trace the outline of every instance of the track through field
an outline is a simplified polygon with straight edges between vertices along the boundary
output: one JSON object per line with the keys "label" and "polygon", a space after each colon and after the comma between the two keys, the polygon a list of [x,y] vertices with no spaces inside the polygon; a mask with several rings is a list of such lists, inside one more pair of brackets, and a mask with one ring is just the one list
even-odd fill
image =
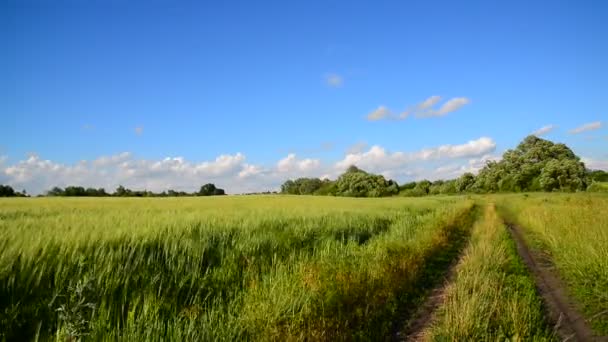
{"label": "track through field", "polygon": [[594,335],[592,330],[582,314],[578,310],[574,302],[567,294],[565,285],[562,282],[554,273],[554,271],[543,265],[534,251],[528,248],[521,231],[521,228],[514,224],[506,223],[509,231],[513,239],[516,243],[518,253],[535,279],[536,285],[547,309],[548,318],[553,325],[560,338],[564,341],[608,341],[608,336],[599,337]]}

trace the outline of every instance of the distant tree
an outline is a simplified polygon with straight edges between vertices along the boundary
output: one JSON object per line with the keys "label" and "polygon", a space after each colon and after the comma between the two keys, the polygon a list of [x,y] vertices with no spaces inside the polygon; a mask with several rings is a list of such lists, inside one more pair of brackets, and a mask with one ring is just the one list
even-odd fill
{"label": "distant tree", "polygon": [[417,182],[415,187],[414,190],[424,194],[425,195],[426,195],[430,192],[430,188],[432,183],[428,180],[422,180],[418,182]]}
{"label": "distant tree", "polygon": [[64,196],[86,196],[86,190],[81,186],[69,186],[65,188],[64,192]]}
{"label": "distant tree", "polygon": [[201,187],[198,193],[199,196],[212,196],[214,193],[216,189],[216,187],[215,185],[211,183],[207,183]]}
{"label": "distant tree", "polygon": [[[206,183],[208,184],[202,185],[200,189],[196,195],[201,196],[225,195],[225,191],[222,189],[218,188],[217,189],[215,185],[211,183]],[[186,196],[188,194],[184,192],[185,193],[181,193],[182,196]]]}
{"label": "distant tree", "polygon": [[368,173],[353,166],[351,167],[337,179],[335,186],[336,194],[338,196],[361,197],[377,197],[388,196],[396,194],[399,192],[399,185],[393,180],[388,181],[382,176]]}
{"label": "distant tree", "polygon": [[436,180],[430,186],[428,194],[430,195],[434,195],[441,194],[441,190],[444,183],[444,181],[442,180]]}
{"label": "distant tree", "polygon": [[131,192],[131,191],[125,188],[124,186],[120,185],[119,185],[115,191],[113,195],[113,196],[124,197],[129,196]]}
{"label": "distant tree", "polygon": [[442,194],[456,194],[457,192],[456,180],[447,180],[441,185],[440,192]]}
{"label": "distant tree", "polygon": [[299,178],[295,180],[289,180],[284,183],[281,187],[281,192],[287,194],[305,195],[309,195],[313,194],[319,190],[325,183],[321,180],[317,178]]}
{"label": "distant tree", "polygon": [[286,194],[299,194],[298,192],[299,190],[296,184],[293,180],[288,180],[282,184],[281,187],[281,193]]}
{"label": "distant tree", "polygon": [[16,193],[12,187],[8,185],[0,185],[0,197],[12,197],[16,196]]}
{"label": "distant tree", "polygon": [[592,170],[588,171],[588,177],[591,181],[598,182],[608,182],[608,172],[601,170]]}
{"label": "distant tree", "polygon": [[459,192],[465,192],[470,190],[473,186],[475,182],[475,176],[471,173],[467,172],[460,176],[456,181],[456,190]]}
{"label": "distant tree", "polygon": [[413,189],[415,188],[417,183],[415,182],[410,182],[408,183],[403,184],[400,186],[400,190],[408,190]]}
{"label": "distant tree", "polygon": [[53,187],[52,189],[47,192],[47,196],[64,196],[64,190],[59,187]]}

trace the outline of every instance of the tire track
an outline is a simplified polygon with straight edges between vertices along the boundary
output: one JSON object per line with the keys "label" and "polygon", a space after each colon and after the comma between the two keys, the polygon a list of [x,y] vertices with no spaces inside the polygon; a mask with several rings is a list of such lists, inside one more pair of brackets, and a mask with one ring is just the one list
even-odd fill
{"label": "tire track", "polygon": [[413,318],[403,330],[396,333],[393,337],[392,341],[420,341],[424,339],[424,333],[427,329],[434,321],[437,310],[444,301],[446,290],[455,278],[457,266],[460,262],[463,255],[464,247],[460,254],[450,265],[444,277],[444,281],[438,287],[434,288],[426,299],[413,316]]}
{"label": "tire track", "polygon": [[577,309],[573,302],[567,294],[565,286],[552,270],[543,266],[539,261],[539,257],[529,249],[525,242],[520,228],[513,224],[505,223],[512,237],[516,243],[518,253],[533,276],[537,287],[547,309],[548,317],[559,337],[564,341],[608,341],[608,337],[599,337],[595,335],[582,314]]}

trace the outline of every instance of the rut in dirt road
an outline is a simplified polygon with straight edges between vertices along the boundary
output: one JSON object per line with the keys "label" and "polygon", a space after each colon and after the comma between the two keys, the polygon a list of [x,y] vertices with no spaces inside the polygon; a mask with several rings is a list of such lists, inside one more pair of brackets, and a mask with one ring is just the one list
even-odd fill
{"label": "rut in dirt road", "polygon": [[397,332],[393,337],[392,341],[418,341],[422,340],[425,331],[433,321],[437,310],[440,307],[444,300],[446,290],[453,281],[456,274],[456,267],[460,262],[462,256],[462,252],[457,259],[453,261],[445,275],[444,280],[438,287],[433,289],[431,293],[415,314],[413,318],[403,331]]}
{"label": "rut in dirt road", "polygon": [[456,274],[456,269],[462,258],[466,249],[470,242],[470,235],[474,224],[479,218],[479,208],[475,208],[467,227],[464,231],[462,235],[453,240],[450,262],[448,263],[442,262],[436,266],[440,266],[443,271],[439,277],[435,278],[432,282],[434,286],[430,291],[427,296],[417,309],[412,312],[405,311],[402,315],[401,319],[395,324],[391,337],[391,341],[417,341],[421,339],[424,332],[431,324],[438,308],[443,303],[445,291],[453,281]]}
{"label": "rut in dirt road", "polygon": [[516,243],[518,253],[534,277],[538,289],[548,310],[548,317],[554,325],[559,337],[564,341],[608,341],[608,337],[596,337],[584,317],[576,308],[573,302],[566,293],[565,287],[559,278],[547,267],[543,267],[538,258],[527,246],[519,227],[515,225],[507,223],[511,235]]}

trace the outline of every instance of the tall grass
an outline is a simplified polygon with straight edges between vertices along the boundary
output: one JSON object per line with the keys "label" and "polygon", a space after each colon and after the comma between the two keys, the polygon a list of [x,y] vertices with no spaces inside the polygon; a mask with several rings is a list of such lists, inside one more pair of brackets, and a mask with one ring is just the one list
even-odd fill
{"label": "tall grass", "polygon": [[455,280],[446,288],[444,301],[437,314],[436,319],[424,335],[426,340],[476,341],[490,341],[507,340],[512,341],[551,340],[555,339],[552,333],[548,330],[544,321],[540,297],[536,294],[534,282],[518,257],[514,244],[502,223],[498,218],[493,205],[487,205],[484,211],[483,218],[474,225],[470,241],[456,269]]}
{"label": "tall grass", "polygon": [[451,240],[463,232],[472,203],[461,198],[397,199],[359,199],[312,197],[265,196],[249,197],[141,199],[20,199],[0,200],[0,340],[56,339],[159,340],[213,340],[354,339],[387,334],[400,303],[413,303],[431,271],[424,266],[435,263],[451,250]]}
{"label": "tall grass", "polygon": [[601,335],[608,335],[608,197],[604,194],[579,194],[550,194],[516,195],[497,197],[499,208],[509,220],[520,225],[529,244],[544,256],[545,261],[555,267],[561,278],[565,281],[569,291],[580,303],[584,314],[589,319],[594,330]]}

